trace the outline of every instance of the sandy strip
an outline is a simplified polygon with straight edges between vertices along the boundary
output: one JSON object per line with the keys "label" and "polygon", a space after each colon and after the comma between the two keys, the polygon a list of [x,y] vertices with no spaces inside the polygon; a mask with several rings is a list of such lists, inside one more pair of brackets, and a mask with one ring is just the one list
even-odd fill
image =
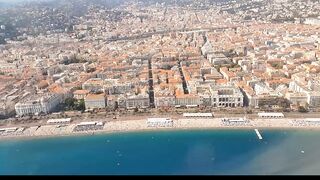
{"label": "sandy strip", "polygon": [[23,139],[42,138],[62,136],[89,135],[106,133],[127,132],[151,131],[168,130],[203,129],[253,129],[257,128],[264,129],[313,129],[320,130],[320,124],[313,126],[302,124],[296,124],[292,123],[293,119],[261,119],[251,120],[249,124],[235,125],[227,125],[222,123],[220,118],[215,118],[213,119],[184,119],[174,120],[173,127],[148,127],[145,120],[112,121],[105,124],[103,130],[83,132],[74,132],[73,130],[76,124],[72,124],[60,127],[57,125],[47,125],[39,127],[37,126],[30,127],[21,132],[19,132],[4,134],[5,133],[0,134],[0,140]]}

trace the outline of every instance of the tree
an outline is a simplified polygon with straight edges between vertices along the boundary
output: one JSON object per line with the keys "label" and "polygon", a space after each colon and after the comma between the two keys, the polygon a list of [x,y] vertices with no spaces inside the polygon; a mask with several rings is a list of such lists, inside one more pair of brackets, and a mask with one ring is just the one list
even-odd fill
{"label": "tree", "polygon": [[73,110],[75,106],[75,103],[77,100],[73,98],[68,98],[66,99],[64,105],[65,103],[66,109],[68,109]]}
{"label": "tree", "polygon": [[298,110],[300,113],[305,113],[309,111],[303,106],[300,106],[299,105]]}
{"label": "tree", "polygon": [[76,107],[77,110],[80,111],[84,111],[85,109],[85,103],[83,99],[82,99],[78,101]]}

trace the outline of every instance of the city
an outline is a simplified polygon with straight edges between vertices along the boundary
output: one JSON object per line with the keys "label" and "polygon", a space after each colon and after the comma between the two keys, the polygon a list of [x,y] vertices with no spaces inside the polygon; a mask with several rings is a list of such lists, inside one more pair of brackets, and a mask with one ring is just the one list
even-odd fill
{"label": "city", "polygon": [[[0,138],[67,135],[74,134],[92,134],[102,132],[131,131],[174,128],[178,129],[191,128],[201,129],[234,127],[247,129],[266,128],[320,128],[320,4],[318,0],[212,0],[130,0],[112,1],[94,0],[44,1],[0,7]],[[262,139],[257,129],[257,135]]]}
{"label": "city", "polygon": [[[1,106],[0,113],[2,117],[11,117],[14,113],[18,117],[31,115],[48,114],[58,110],[59,105],[71,99],[75,101],[70,103],[85,103],[85,110],[102,109],[128,109],[173,108],[190,106],[195,107],[245,107],[269,110],[293,111],[303,109],[317,111],[320,106],[320,81],[316,74],[320,72],[319,57],[320,53],[319,40],[319,19],[306,17],[294,18],[295,22],[273,23],[269,16],[264,17],[265,12],[260,16],[247,20],[249,15],[227,13],[229,7],[240,7],[235,3],[227,3],[203,9],[191,6],[186,7],[173,5],[164,7],[164,3],[139,8],[139,3],[134,1],[123,8],[110,9],[116,17],[108,16],[109,12],[101,7],[90,7],[87,15],[80,17],[78,24],[72,26],[72,30],[60,32],[57,24],[57,31],[41,33],[37,36],[27,34],[33,30],[29,29],[15,38],[6,38],[6,44],[1,46]],[[298,8],[314,9],[309,16],[313,17],[320,4],[301,4]],[[260,10],[254,7],[254,3],[263,3],[255,1],[248,5],[248,12]],[[276,1],[271,7],[286,6],[284,1]],[[49,13],[50,9],[24,10],[30,13],[37,11],[45,11]],[[5,31],[7,25],[1,25],[1,29]],[[79,105],[76,109],[83,110],[84,106]],[[109,17],[111,21],[105,21],[105,17]],[[274,17],[283,15],[275,13]]]}

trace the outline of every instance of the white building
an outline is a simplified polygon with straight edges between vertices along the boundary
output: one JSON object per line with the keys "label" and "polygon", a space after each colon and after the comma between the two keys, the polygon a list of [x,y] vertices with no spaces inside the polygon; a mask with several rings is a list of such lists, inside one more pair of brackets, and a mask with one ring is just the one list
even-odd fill
{"label": "white building", "polygon": [[150,100],[148,95],[146,94],[141,94],[137,95],[134,95],[127,97],[126,102],[126,107],[127,109],[140,108],[148,108],[150,105]]}
{"label": "white building", "polygon": [[61,101],[61,95],[55,94],[45,94],[47,95],[38,96],[34,96],[30,98],[22,100],[15,105],[16,114],[19,116],[28,115],[36,115],[42,113],[47,114],[53,111]]}
{"label": "white building", "polygon": [[266,85],[266,84],[261,82],[259,83],[258,83],[254,85],[254,89],[257,95],[268,94],[272,93],[273,91],[274,93],[274,90]]}
{"label": "white building", "polygon": [[320,107],[320,92],[316,92],[315,91],[307,93],[307,96],[309,107]]}
{"label": "white building", "polygon": [[124,83],[119,83],[117,79],[105,79],[104,84],[104,89],[107,94],[111,95],[120,94],[124,94],[131,91],[132,87],[133,87],[132,83],[128,82]]}
{"label": "white building", "polygon": [[195,107],[201,105],[201,100],[199,95],[195,94],[183,94],[179,95],[176,95],[175,102],[175,106],[179,107],[182,106],[191,107]]}
{"label": "white building", "polygon": [[220,86],[215,85],[211,86],[212,95],[211,100],[212,98],[212,106],[215,107],[242,107],[243,105],[243,101],[244,97],[240,89],[234,86]]}
{"label": "white building", "polygon": [[290,82],[289,87],[292,91],[300,93],[305,93],[307,96],[307,102],[309,105],[309,107],[313,108],[320,107],[320,92],[319,94],[318,90],[312,91],[312,90],[307,88],[295,81],[291,81],[293,82]]}
{"label": "white building", "polygon": [[175,96],[169,93],[165,94],[156,93],[155,96],[155,106],[156,108],[163,107],[171,107],[175,106]]}
{"label": "white building", "polygon": [[320,25],[320,18],[306,18],[305,22],[303,23],[310,25]]}
{"label": "white building", "polygon": [[85,104],[85,106],[86,110],[90,110],[94,109],[105,108],[106,106],[106,98],[104,93],[100,93],[102,94],[89,94],[84,98]]}
{"label": "white building", "polygon": [[211,53],[213,53],[213,48],[210,42],[208,40],[202,47],[201,49],[202,55],[206,56]]}
{"label": "white building", "polygon": [[82,89],[95,92],[104,92],[104,88],[103,87],[104,81],[102,79],[98,78],[92,78],[90,79],[89,79],[85,82],[83,83],[82,88]]}
{"label": "white building", "polygon": [[208,54],[207,57],[207,58],[211,64],[216,65],[228,64],[231,63],[231,60],[224,55],[225,54],[219,53],[210,53],[212,54]]}

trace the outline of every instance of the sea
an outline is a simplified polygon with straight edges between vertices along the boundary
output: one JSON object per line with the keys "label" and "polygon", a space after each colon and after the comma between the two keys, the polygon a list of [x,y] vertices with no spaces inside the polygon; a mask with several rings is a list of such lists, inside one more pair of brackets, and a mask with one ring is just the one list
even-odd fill
{"label": "sea", "polygon": [[0,141],[0,175],[309,175],[320,174],[320,131],[312,130],[260,130],[263,139],[259,140],[254,130],[181,130],[179,131],[158,131],[104,134],[100,135],[60,137],[28,140],[12,140]]}

